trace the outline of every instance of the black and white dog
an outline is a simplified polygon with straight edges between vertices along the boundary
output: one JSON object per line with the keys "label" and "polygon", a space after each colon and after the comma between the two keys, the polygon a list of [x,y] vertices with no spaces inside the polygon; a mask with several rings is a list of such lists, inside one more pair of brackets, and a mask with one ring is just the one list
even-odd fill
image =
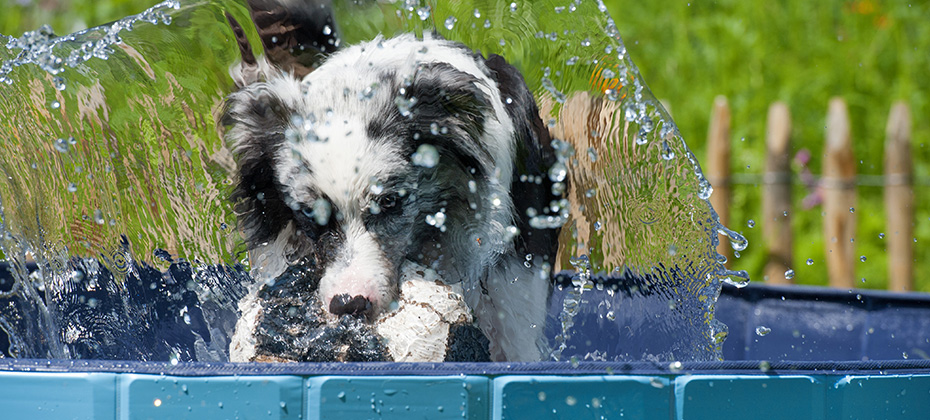
{"label": "black and white dog", "polygon": [[377,318],[397,298],[400,267],[407,260],[435,268],[447,283],[463,282],[466,301],[490,343],[491,358],[498,361],[533,361],[546,356],[543,335],[551,281],[544,267],[553,262],[559,230],[531,228],[530,215],[545,214],[554,195],[547,172],[556,159],[532,95],[519,72],[499,56],[484,57],[461,44],[431,36],[403,35],[349,46],[326,57],[305,77],[243,51],[243,65],[233,72],[239,89],[228,98],[226,115],[227,133],[239,167],[235,207],[250,253],[254,275],[260,280],[272,280],[299,259],[312,258],[323,268],[317,295],[330,314]]}

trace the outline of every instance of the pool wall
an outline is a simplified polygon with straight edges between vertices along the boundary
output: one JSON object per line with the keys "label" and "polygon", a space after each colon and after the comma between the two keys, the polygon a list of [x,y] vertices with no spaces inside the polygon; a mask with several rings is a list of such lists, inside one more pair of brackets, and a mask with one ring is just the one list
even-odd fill
{"label": "pool wall", "polygon": [[186,364],[10,360],[6,365],[0,364],[0,399],[4,419],[192,419],[205,420],[235,418],[290,419],[408,419],[412,418],[453,419],[633,418],[638,419],[913,419],[930,417],[930,362],[919,361],[883,363],[867,362],[828,365],[776,363],[761,369],[749,362],[719,362],[685,363],[673,373],[655,364],[590,362],[571,366],[565,363],[503,364]]}

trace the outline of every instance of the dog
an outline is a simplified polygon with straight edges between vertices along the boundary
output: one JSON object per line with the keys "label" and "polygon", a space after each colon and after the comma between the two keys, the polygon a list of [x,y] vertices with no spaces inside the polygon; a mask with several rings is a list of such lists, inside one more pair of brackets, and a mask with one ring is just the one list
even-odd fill
{"label": "dog", "polygon": [[537,361],[549,354],[543,334],[551,285],[549,271],[557,250],[558,228],[533,228],[532,217],[546,216],[558,193],[547,173],[557,159],[533,96],[519,71],[498,55],[483,56],[464,45],[427,33],[421,38],[406,33],[392,38],[380,37],[323,55],[308,69],[298,70],[254,56],[245,41],[240,41],[243,62],[232,71],[237,90],[227,97],[225,115],[226,137],[239,165],[233,203],[258,285],[272,281],[294,263],[309,258],[323,269],[316,296],[332,316],[351,316],[371,320],[391,309],[399,293],[398,279],[402,264],[408,260],[435,269],[446,283],[461,283],[467,304],[488,340],[491,358],[496,361]]}

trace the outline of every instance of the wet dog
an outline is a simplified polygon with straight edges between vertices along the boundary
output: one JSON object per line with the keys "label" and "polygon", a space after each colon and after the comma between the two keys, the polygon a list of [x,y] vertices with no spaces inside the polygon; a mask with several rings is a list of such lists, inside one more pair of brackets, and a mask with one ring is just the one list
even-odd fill
{"label": "wet dog", "polygon": [[227,137],[238,162],[238,182],[233,199],[257,279],[269,282],[299,261],[312,259],[321,271],[315,298],[334,317],[352,316],[372,321],[390,309],[398,297],[400,268],[406,260],[434,268],[447,283],[461,283],[466,302],[490,343],[491,358],[500,361],[538,361],[547,354],[543,335],[550,285],[547,267],[556,252],[558,229],[534,229],[530,217],[545,214],[554,196],[547,169],[556,161],[536,105],[520,73],[499,56],[484,57],[463,45],[426,34],[421,40],[411,35],[377,39],[342,49],[323,58],[305,75],[256,57],[243,49],[243,64],[233,72],[239,89],[228,98],[225,118]]}

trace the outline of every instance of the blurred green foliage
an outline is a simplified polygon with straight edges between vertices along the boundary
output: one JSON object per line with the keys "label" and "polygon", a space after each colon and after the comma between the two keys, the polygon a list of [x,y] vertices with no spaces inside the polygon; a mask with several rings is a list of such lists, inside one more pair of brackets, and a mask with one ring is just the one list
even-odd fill
{"label": "blurred green foliage", "polygon": [[[604,0],[617,24],[629,52],[656,96],[666,101],[683,135],[701,161],[706,161],[705,142],[710,110],[715,95],[726,95],[732,110],[732,166],[735,173],[760,174],[763,170],[766,113],[771,102],[784,101],[790,106],[792,119],[792,153],[805,149],[811,152],[810,169],[817,175],[822,159],[826,107],[830,97],[841,96],[848,102],[859,174],[881,175],[885,126],[891,104],[898,99],[910,104],[913,122],[913,156],[917,178],[915,220],[917,289],[930,292],[930,257],[926,247],[930,239],[930,186],[930,122],[924,117],[930,113],[930,52],[930,2],[854,0],[748,2],[739,0],[651,2],[623,0]],[[60,34],[108,22],[146,9],[154,0],[41,0],[0,0],[0,34],[15,35],[47,23]],[[878,238],[885,226],[881,187],[862,186],[858,188],[856,254],[868,256],[866,262],[856,262],[857,277],[865,279],[861,287],[885,288],[887,284],[887,263],[884,239]],[[824,285],[827,281],[821,207],[803,208],[802,201],[810,192],[798,180],[794,190],[795,204],[792,221],[795,235],[794,269],[797,283]],[[730,264],[735,268],[748,270],[755,280],[761,280],[765,249],[762,239],[761,185],[737,184],[733,189],[730,227],[745,234],[752,245]],[[753,229],[746,225],[751,218],[756,222]],[[795,163],[795,174],[803,168]]]}
{"label": "blurred green foliage", "polygon": [[136,14],[157,3],[159,0],[107,0],[103,1],[87,0],[0,0],[0,34],[17,36],[23,32],[33,30],[44,24],[49,24],[57,35],[66,34],[92,26],[104,24],[132,14]]}

